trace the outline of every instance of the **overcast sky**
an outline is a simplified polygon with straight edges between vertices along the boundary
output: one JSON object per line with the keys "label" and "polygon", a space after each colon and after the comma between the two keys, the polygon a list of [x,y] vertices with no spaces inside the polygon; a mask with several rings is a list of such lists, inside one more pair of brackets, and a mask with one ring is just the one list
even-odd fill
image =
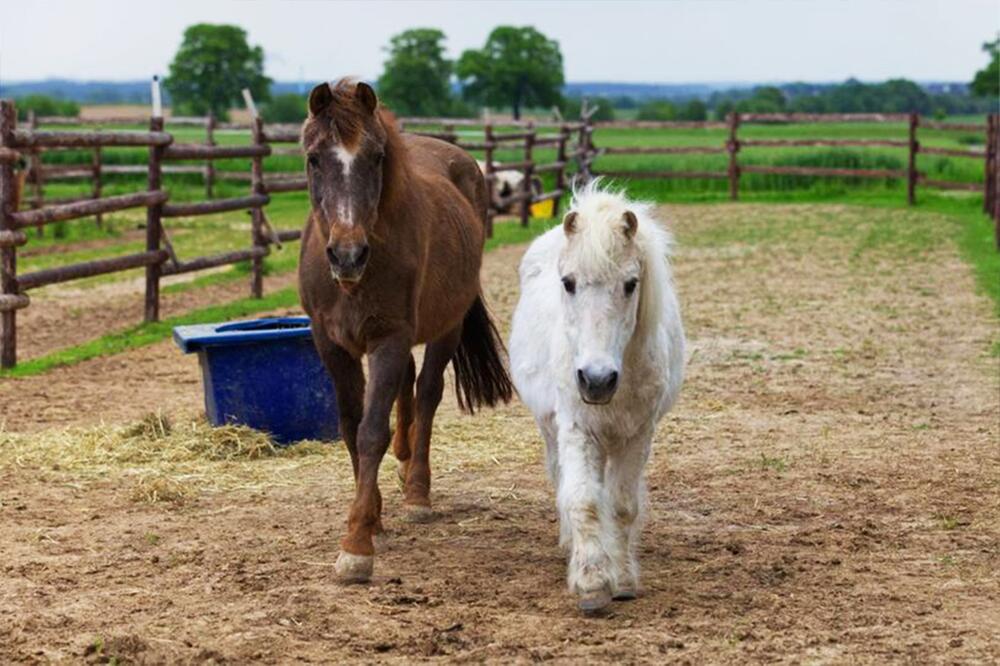
{"label": "overcast sky", "polygon": [[380,73],[388,37],[409,27],[438,27],[446,33],[449,53],[454,58],[464,49],[480,46],[496,24],[532,25],[560,43],[567,80],[641,82],[840,81],[852,76],[868,81],[900,76],[920,80],[967,80],[986,62],[980,46],[1000,29],[1000,0],[684,0],[651,2],[600,1],[362,2],[191,0],[131,1],[85,0],[3,0],[0,9],[0,80],[13,81],[55,77],[116,80],[141,79],[165,72],[187,25],[198,22],[235,23],[247,29],[251,42],[265,48],[267,73],[274,79],[315,81],[350,74],[372,79]]}

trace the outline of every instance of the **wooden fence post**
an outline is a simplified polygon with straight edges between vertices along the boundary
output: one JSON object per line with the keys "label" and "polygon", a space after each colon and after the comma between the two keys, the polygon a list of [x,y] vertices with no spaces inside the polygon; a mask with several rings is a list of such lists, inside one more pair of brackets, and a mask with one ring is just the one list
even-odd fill
{"label": "wooden fence post", "polygon": [[919,146],[917,139],[917,130],[919,123],[919,115],[916,113],[909,113],[908,148],[907,191],[907,204],[913,206],[916,202],[916,190],[918,174],[916,166],[916,159]]}
{"label": "wooden fence post", "polygon": [[487,236],[490,239],[493,235],[493,225],[496,212],[494,197],[494,192],[496,191],[493,155],[494,149],[494,143],[493,128],[491,124],[484,125],[484,145],[485,179],[487,184],[488,196],[488,201],[486,226]]}
{"label": "wooden fence post", "polygon": [[[151,264],[146,267],[145,286],[145,309],[144,322],[154,322],[159,320],[159,284],[162,268],[161,264]],[[146,238],[146,251],[159,251],[162,234],[162,204],[155,204],[147,207]],[[149,149],[148,178],[147,191],[157,191],[161,190],[163,146],[151,145]],[[158,79],[154,77],[152,88],[153,111],[150,121],[150,132],[163,132],[164,122],[162,111]]]}
{"label": "wooden fence post", "polygon": [[[92,198],[99,199],[102,194],[102,148],[98,146],[93,149],[92,162]],[[95,215],[95,223],[98,228],[102,228],[103,224],[103,216],[101,212]]]}
{"label": "wooden fence post", "polygon": [[533,150],[536,134],[533,123],[529,123],[527,127],[527,134],[524,141],[524,159],[522,187],[522,197],[520,215],[520,222],[523,227],[528,227],[530,219],[530,212],[533,196],[533,187],[532,180],[534,172]]}
{"label": "wooden fence post", "polygon": [[[215,169],[214,160],[210,159],[206,161],[204,176],[207,199],[212,199],[215,177]],[[216,127],[216,119],[213,112],[209,112],[206,118],[206,145],[211,146],[215,146],[214,132]]]}
{"label": "wooden fence post", "polygon": [[[15,212],[14,205],[18,198],[13,165],[10,161],[0,161],[0,232],[14,232],[15,226],[9,215]],[[0,368],[12,368],[16,363],[16,309],[11,308],[0,310],[0,320],[2,327],[0,334]],[[16,276],[16,247],[12,244],[2,244],[0,248],[0,296],[9,297],[19,294]],[[13,102],[9,100],[0,100],[0,147],[12,148],[16,121],[16,110]]]}
{"label": "wooden fence post", "polygon": [[987,120],[985,150],[984,179],[984,194],[983,211],[988,214],[992,214],[993,206],[993,197],[995,196],[993,171],[996,167],[996,156],[995,137],[996,127],[994,114],[987,114]]}
{"label": "wooden fence post", "polygon": [[[28,162],[28,167],[29,173],[32,177],[32,195],[31,208],[36,209],[44,206],[44,185],[42,169],[41,149],[35,148],[30,150]],[[37,116],[35,110],[29,110],[27,118],[28,128],[33,131],[37,128]],[[44,234],[44,226],[39,226],[36,230],[36,235],[41,238]]]}
{"label": "wooden fence post", "polygon": [[738,131],[740,124],[740,113],[733,111],[728,114],[727,119],[729,133],[726,147],[729,156],[728,169],[729,191],[730,199],[734,201],[739,199],[740,170],[738,162],[738,153],[740,149],[740,145],[738,137]]}
{"label": "wooden fence post", "polygon": [[995,226],[995,235],[997,250],[1000,251],[1000,114],[991,114],[993,129],[993,156],[992,175],[993,181],[991,190],[992,194],[991,204],[992,206],[991,212]]}
{"label": "wooden fence post", "polygon": [[594,107],[587,116],[585,129],[586,141],[585,169],[586,175],[586,181],[588,182],[594,178],[593,167],[593,163],[599,154],[594,139],[595,129],[591,117],[597,109]]}
{"label": "wooden fence post", "polygon": [[[253,248],[262,247],[267,248],[267,243],[263,236],[263,209],[258,206],[251,209],[251,240]],[[261,298],[263,294],[263,256],[253,256],[251,260],[251,297],[256,298]],[[263,174],[263,157],[259,155],[252,158],[251,184],[251,194],[256,195],[265,195],[266,191]],[[253,144],[258,146],[265,144],[262,118],[254,113],[251,120]]]}
{"label": "wooden fence post", "polygon": [[[557,191],[564,192],[566,188],[566,179],[565,175],[566,171],[567,155],[566,149],[569,138],[569,128],[564,124],[560,126],[560,133],[556,160],[560,165],[556,172],[556,179],[555,188]],[[560,210],[560,204],[563,195],[561,195],[553,200],[553,217],[558,218]]]}
{"label": "wooden fence post", "polygon": [[583,116],[578,135],[577,147],[578,177],[584,185],[592,179],[590,150],[592,142],[590,129],[591,129],[589,116]]}

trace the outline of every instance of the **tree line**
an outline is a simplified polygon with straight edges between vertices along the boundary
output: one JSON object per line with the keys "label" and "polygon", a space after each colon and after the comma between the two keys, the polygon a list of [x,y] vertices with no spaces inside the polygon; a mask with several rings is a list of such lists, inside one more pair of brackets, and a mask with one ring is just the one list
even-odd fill
{"label": "tree line", "polygon": [[[557,108],[564,118],[579,118],[582,98],[564,95],[563,58],[558,43],[532,27],[499,26],[492,31],[481,48],[465,50],[455,61],[447,58],[445,33],[435,28],[414,28],[393,36],[385,48],[387,56],[375,86],[385,104],[401,116],[477,117],[479,108],[509,109],[516,119],[527,109],[551,111]],[[968,93],[929,92],[911,80],[894,79],[880,83],[865,83],[852,79],[838,85],[792,84],[716,92],[706,98],[638,100],[627,96],[589,99],[596,120],[610,120],[619,115],[646,120],[701,120],[724,117],[731,112],[916,112],[936,115],[996,111],[999,81],[1000,39],[982,45],[990,62],[973,76]],[[248,44],[246,30],[230,25],[198,24],[187,28],[164,83],[176,114],[203,115],[210,112],[224,120],[230,108],[241,105],[241,90],[249,88],[268,122],[296,122],[304,119],[305,105],[301,94],[271,95],[272,80],[264,72],[264,48]],[[74,103],[33,95],[18,101],[22,114],[33,108],[38,115],[75,115],[79,110]]]}

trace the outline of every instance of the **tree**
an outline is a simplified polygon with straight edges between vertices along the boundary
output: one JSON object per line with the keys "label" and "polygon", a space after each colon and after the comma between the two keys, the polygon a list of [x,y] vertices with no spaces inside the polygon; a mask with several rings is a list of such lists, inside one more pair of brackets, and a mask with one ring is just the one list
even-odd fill
{"label": "tree", "polygon": [[276,123],[298,123],[304,121],[307,115],[307,100],[305,96],[293,93],[286,93],[275,96],[263,105],[261,112],[264,121]]}
{"label": "tree", "polygon": [[80,109],[78,104],[70,100],[57,99],[46,95],[34,94],[17,99],[17,112],[19,120],[26,120],[29,111],[34,111],[37,116],[58,116],[75,117],[79,115]]}
{"label": "tree", "polygon": [[403,115],[430,116],[450,115],[454,108],[450,83],[454,64],[445,57],[443,42],[446,36],[439,29],[419,28],[407,30],[391,38],[389,46],[385,50],[390,54],[384,65],[384,70],[377,83],[380,98],[393,110]]}
{"label": "tree", "polygon": [[519,119],[524,106],[550,107],[559,104],[564,81],[562,56],[557,42],[549,39],[532,27],[499,26],[491,32],[483,49],[464,51],[457,64],[456,72],[463,85],[463,95],[470,100],[493,106],[511,106],[514,118]]}
{"label": "tree", "polygon": [[917,83],[904,79],[891,79],[877,86],[879,95],[882,99],[880,111],[892,113],[899,113],[914,112],[925,113],[930,111],[932,107],[929,96]]}
{"label": "tree", "polygon": [[734,102],[728,99],[724,99],[716,103],[715,108],[715,115],[718,120],[726,120],[729,114],[735,111],[735,106]]}
{"label": "tree", "polygon": [[257,102],[268,100],[271,80],[263,74],[263,49],[259,46],[249,47],[246,32],[237,26],[226,25],[196,24],[185,29],[182,43],[170,65],[165,85],[172,98],[173,104],[184,112],[200,115],[210,112],[223,119],[227,118],[229,109],[241,103],[241,91],[248,87]]}
{"label": "tree", "polygon": [[677,118],[681,120],[690,121],[703,121],[707,119],[707,108],[704,102],[698,99],[692,99],[685,104],[677,113]]}
{"label": "tree", "polygon": [[740,112],[759,113],[775,113],[784,111],[786,102],[784,94],[779,88],[772,86],[765,86],[755,88],[750,98],[737,103],[736,110]]}
{"label": "tree", "polygon": [[[597,109],[590,117],[592,121],[611,121],[615,119],[614,105],[611,100],[605,97],[597,97],[595,98],[588,98],[588,110]],[[579,97],[566,97],[561,106],[561,110],[563,118],[569,120],[573,120],[581,118],[583,98]]]}
{"label": "tree", "polygon": [[982,97],[990,97],[994,99],[1000,94],[1000,37],[995,40],[984,44],[982,50],[990,55],[990,62],[986,67],[976,72],[970,86],[974,95]]}
{"label": "tree", "polygon": [[677,119],[677,109],[671,102],[664,100],[653,100],[640,105],[636,119],[644,121],[668,121]]}

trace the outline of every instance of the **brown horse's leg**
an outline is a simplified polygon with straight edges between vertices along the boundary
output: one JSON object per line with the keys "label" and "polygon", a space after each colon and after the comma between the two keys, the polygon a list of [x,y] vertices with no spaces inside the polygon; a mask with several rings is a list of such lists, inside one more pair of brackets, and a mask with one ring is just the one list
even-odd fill
{"label": "brown horse's leg", "polygon": [[363,415],[365,386],[365,379],[360,359],[354,358],[346,350],[332,342],[318,326],[314,323],[314,341],[320,356],[334,383],[339,413],[340,431],[350,454],[355,480],[358,475],[358,461],[357,438],[358,428]]}
{"label": "brown horse's leg", "polygon": [[391,440],[389,424],[392,407],[406,373],[411,344],[407,337],[399,336],[383,340],[369,355],[369,382],[366,389],[364,414],[357,432],[358,468],[356,495],[348,516],[348,531],[342,541],[340,554],[336,564],[336,572],[344,582],[363,582],[369,580],[373,569],[374,551],[373,536],[380,528],[381,497],[378,487],[378,469]]}
{"label": "brown horse's leg", "polygon": [[427,521],[433,516],[430,499],[431,474],[429,458],[431,433],[434,415],[442,397],[444,385],[444,373],[461,340],[461,325],[441,338],[427,345],[423,365],[417,382],[415,436],[412,440],[411,458],[408,467],[404,493],[408,519],[415,522]]}
{"label": "brown horse's leg", "polygon": [[407,368],[396,403],[396,427],[392,442],[393,453],[399,462],[398,473],[401,480],[405,482],[406,464],[411,455],[411,443],[413,435],[414,405],[415,361],[411,353]]}

